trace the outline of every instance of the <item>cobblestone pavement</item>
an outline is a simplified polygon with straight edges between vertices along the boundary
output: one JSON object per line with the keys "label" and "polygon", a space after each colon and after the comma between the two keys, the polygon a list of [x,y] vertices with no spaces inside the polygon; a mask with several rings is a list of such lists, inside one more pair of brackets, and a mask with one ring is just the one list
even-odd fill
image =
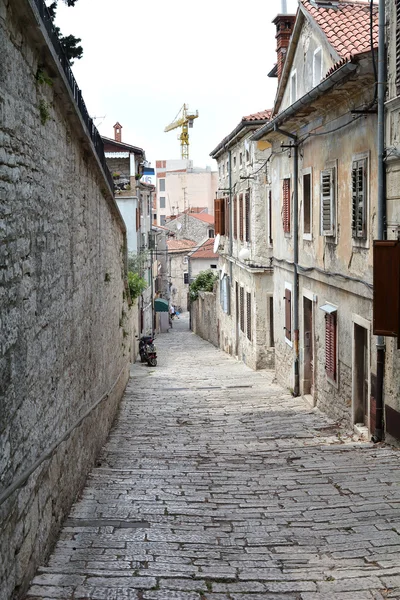
{"label": "cobblestone pavement", "polygon": [[400,490],[399,453],[392,448],[354,441],[319,412],[309,409],[301,399],[294,399],[273,383],[273,373],[256,373],[184,329],[184,318],[171,332],[158,337],[159,366],[153,369],[139,363],[132,367],[132,376],[115,426],[78,502],[74,505],[47,566],[40,568],[27,597],[31,599],[156,600],[316,600],[365,600],[400,597]]}

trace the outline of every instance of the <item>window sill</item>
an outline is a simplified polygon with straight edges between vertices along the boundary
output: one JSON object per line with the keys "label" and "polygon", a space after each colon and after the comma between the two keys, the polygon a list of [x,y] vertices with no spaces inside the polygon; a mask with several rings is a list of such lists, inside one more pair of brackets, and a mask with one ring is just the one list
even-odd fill
{"label": "window sill", "polygon": [[286,337],[285,335],[285,340],[286,344],[292,348],[293,348],[293,342],[287,338]]}
{"label": "window sill", "polygon": [[337,379],[336,381],[332,379],[327,375],[326,376],[327,382],[334,387],[337,391],[339,388],[339,384]]}
{"label": "window sill", "polygon": [[370,247],[368,239],[354,238],[352,238],[352,244],[353,248],[363,249],[368,250]]}
{"label": "window sill", "polygon": [[311,233],[306,233],[308,234],[303,234],[303,240],[306,241],[312,242],[313,241],[313,237]]}

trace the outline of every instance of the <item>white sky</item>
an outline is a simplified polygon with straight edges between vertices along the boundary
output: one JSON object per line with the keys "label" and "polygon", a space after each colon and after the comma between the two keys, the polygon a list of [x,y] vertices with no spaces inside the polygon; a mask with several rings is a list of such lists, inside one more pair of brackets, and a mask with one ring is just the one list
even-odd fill
{"label": "white sky", "polygon": [[[191,111],[199,110],[199,116],[190,132],[190,156],[196,166],[217,165],[208,155],[214,148],[240,121],[243,116],[272,107],[277,80],[266,77],[276,61],[275,27],[271,22],[281,9],[281,0],[248,0],[243,1],[221,0],[150,0],[143,2],[128,0],[78,0],[76,7],[67,8],[60,0],[56,22],[64,35],[72,34],[83,39],[84,57],[74,63],[73,70],[91,117],[104,117],[95,121],[100,133],[113,138],[113,125],[118,121],[123,125],[122,141],[144,148],[147,158],[155,167],[155,159],[180,159],[179,129],[164,134],[164,129],[175,117],[183,103],[187,103]],[[298,0],[287,0],[288,12],[295,12]]]}

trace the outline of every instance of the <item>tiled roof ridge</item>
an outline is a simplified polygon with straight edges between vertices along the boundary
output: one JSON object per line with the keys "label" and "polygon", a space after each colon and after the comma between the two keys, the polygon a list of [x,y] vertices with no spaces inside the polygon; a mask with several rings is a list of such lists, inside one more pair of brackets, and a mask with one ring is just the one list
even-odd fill
{"label": "tiled roof ridge", "polygon": [[262,111],[261,111],[245,116],[242,117],[242,121],[248,121],[267,120],[271,118],[272,110],[273,109],[266,109]]}

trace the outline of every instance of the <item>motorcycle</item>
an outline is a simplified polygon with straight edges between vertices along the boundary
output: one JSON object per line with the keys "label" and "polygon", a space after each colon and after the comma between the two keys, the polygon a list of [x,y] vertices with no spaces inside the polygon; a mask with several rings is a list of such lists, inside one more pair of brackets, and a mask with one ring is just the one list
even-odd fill
{"label": "motorcycle", "polygon": [[157,358],[156,349],[153,338],[150,336],[142,336],[139,341],[139,352],[142,363],[147,362],[149,366],[153,366],[153,367],[157,366]]}

